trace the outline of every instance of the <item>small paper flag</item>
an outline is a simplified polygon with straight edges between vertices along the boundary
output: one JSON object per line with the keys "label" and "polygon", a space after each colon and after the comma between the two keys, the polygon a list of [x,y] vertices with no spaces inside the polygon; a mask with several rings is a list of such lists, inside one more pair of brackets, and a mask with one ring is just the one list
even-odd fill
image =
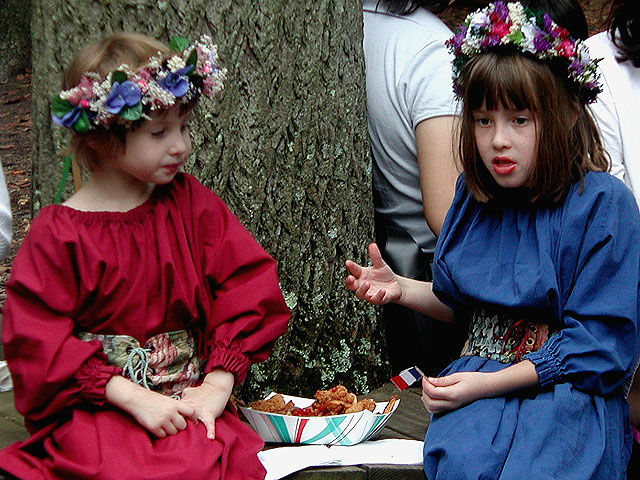
{"label": "small paper flag", "polygon": [[413,366],[402,371],[397,375],[391,378],[391,382],[400,390],[404,390],[411,385],[424,376],[423,372],[417,367]]}

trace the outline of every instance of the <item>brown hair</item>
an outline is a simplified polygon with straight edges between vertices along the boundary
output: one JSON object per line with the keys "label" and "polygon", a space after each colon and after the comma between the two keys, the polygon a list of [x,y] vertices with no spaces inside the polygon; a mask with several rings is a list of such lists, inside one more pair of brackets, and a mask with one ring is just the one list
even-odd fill
{"label": "brown hair", "polygon": [[574,89],[566,78],[566,66],[540,61],[517,52],[505,49],[484,53],[470,60],[463,70],[461,77],[463,108],[458,150],[460,163],[465,173],[468,189],[478,201],[485,202],[499,195],[501,190],[482,162],[475,143],[473,111],[485,105],[486,110],[494,110],[501,106],[518,110],[529,109],[534,116],[537,135],[537,161],[532,172],[530,196],[530,202],[557,202],[566,194],[573,183],[581,181],[586,171],[607,171],[609,166],[596,125],[585,105],[580,102]]}
{"label": "brown hair", "polygon": [[[159,54],[163,57],[169,57],[171,52],[169,48],[151,37],[137,33],[121,32],[90,44],[85,47],[77,54],[64,72],[62,89],[66,90],[75,87],[79,82],[83,74],[90,72],[94,72],[104,77],[125,63],[133,70],[141,68],[148,62],[150,58]],[[114,125],[107,129],[99,127],[86,133],[73,135],[71,139],[69,149],[71,153],[79,163],[90,170],[95,166],[99,156],[98,150],[113,152],[124,150],[126,129],[122,126]]]}

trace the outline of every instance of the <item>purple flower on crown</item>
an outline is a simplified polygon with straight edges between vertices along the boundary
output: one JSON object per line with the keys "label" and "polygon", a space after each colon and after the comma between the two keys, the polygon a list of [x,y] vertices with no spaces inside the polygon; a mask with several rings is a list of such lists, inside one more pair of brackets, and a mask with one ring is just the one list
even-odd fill
{"label": "purple flower on crown", "polygon": [[577,59],[573,59],[569,67],[569,70],[576,76],[581,74],[585,72],[584,64],[580,61]]}
{"label": "purple flower on crown", "polygon": [[491,35],[486,37],[485,37],[482,42],[482,46],[485,48],[489,48],[497,45],[500,43],[501,39],[499,36],[495,35]]}
{"label": "purple flower on crown", "polygon": [[112,114],[119,114],[125,106],[132,107],[136,105],[140,102],[141,94],[139,87],[133,82],[127,80],[121,83],[119,82],[114,82],[112,86],[111,91],[104,103],[108,112]]}
{"label": "purple flower on crown", "polygon": [[465,39],[467,33],[467,29],[466,26],[460,28],[460,29],[453,37],[450,41],[456,51],[459,51]]}
{"label": "purple flower on crown", "polygon": [[177,98],[184,96],[187,92],[189,88],[189,81],[186,75],[193,67],[193,65],[189,65],[174,72],[169,72],[165,77],[158,81],[158,84]]}
{"label": "purple flower on crown", "polygon": [[540,52],[543,51],[550,49],[551,45],[547,39],[547,35],[543,32],[538,33],[533,40],[533,43],[535,50]]}
{"label": "purple flower on crown", "polygon": [[[546,13],[544,13],[543,16],[544,29],[547,31],[551,31],[552,29],[553,23],[554,23],[551,17]],[[552,32],[551,35],[555,38],[554,34]]]}
{"label": "purple flower on crown", "polygon": [[595,91],[600,90],[600,86],[597,80],[595,81],[590,81],[586,83],[584,87],[587,90]]}
{"label": "purple flower on crown", "polygon": [[51,115],[51,119],[55,124],[70,128],[76,123],[83,110],[79,105],[70,110],[61,117],[54,114]]}
{"label": "purple flower on crown", "polygon": [[506,21],[509,16],[509,11],[507,7],[504,2],[498,1],[494,3],[494,11],[495,13],[502,22]]}

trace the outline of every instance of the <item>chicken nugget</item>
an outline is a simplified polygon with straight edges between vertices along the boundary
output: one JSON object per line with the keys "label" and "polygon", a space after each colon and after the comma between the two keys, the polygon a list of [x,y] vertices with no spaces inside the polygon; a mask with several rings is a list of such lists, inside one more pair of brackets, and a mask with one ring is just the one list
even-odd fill
{"label": "chicken nugget", "polygon": [[375,403],[373,399],[362,399],[355,404],[346,409],[344,413],[355,413],[360,412],[366,409],[373,412],[375,408]]}

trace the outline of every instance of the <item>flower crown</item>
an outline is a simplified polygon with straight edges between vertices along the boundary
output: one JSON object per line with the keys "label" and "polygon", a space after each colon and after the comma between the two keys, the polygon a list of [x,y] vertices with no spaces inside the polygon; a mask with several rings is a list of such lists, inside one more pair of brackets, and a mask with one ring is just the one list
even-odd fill
{"label": "flower crown", "polygon": [[150,112],[169,108],[177,103],[188,103],[204,95],[210,98],[223,89],[223,82],[226,77],[226,69],[218,68],[217,47],[208,36],[204,35],[192,45],[183,37],[174,37],[170,44],[171,49],[182,52],[164,60],[160,54],[151,58],[144,67],[136,71],[131,70],[125,63],[103,78],[93,71],[83,74],[77,86],[53,96],[52,103],[52,121],[78,133],[85,133],[99,126],[108,128],[113,124],[120,124],[126,127],[141,119],[149,119]]}
{"label": "flower crown", "polygon": [[568,77],[576,87],[580,100],[586,104],[594,102],[601,89],[598,81],[597,64],[599,60],[591,60],[586,45],[580,40],[573,39],[567,30],[553,22],[548,14],[532,10],[517,2],[508,2],[497,1],[468,15],[453,37],[445,43],[454,56],[453,65],[453,72],[454,89],[459,96],[461,93],[460,76],[467,62],[473,57],[498,46],[511,46],[521,53],[528,53],[543,61],[559,60],[566,65]]}

